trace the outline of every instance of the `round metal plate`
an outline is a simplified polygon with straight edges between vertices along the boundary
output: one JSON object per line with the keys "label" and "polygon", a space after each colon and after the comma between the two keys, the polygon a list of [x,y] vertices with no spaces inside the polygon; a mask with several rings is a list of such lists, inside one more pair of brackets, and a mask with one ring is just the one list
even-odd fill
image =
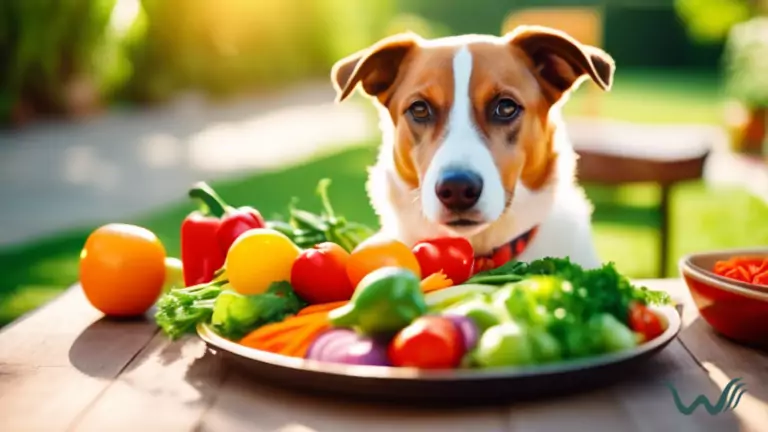
{"label": "round metal plate", "polygon": [[629,369],[639,366],[674,340],[681,328],[681,318],[676,309],[670,306],[652,308],[667,326],[662,335],[630,350],[593,357],[545,365],[488,369],[424,370],[408,368],[342,365],[284,356],[246,347],[219,336],[207,325],[198,326],[198,335],[218,354],[222,354],[236,361],[240,371],[252,374],[260,380],[283,386],[321,393],[394,402],[437,404],[455,402],[463,404],[497,402],[510,399],[528,399],[555,394],[562,394],[591,389],[629,376]]}

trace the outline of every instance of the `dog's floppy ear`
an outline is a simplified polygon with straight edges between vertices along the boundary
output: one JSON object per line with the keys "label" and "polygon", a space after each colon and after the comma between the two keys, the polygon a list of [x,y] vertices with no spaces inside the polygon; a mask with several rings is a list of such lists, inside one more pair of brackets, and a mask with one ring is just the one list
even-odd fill
{"label": "dog's floppy ear", "polygon": [[537,79],[547,85],[546,91],[552,102],[557,101],[563,94],[588,75],[602,90],[611,90],[615,65],[613,58],[601,49],[592,46],[584,45],[565,33],[551,28],[539,26],[521,26],[506,35],[510,44],[519,48],[529,56],[533,63]]}
{"label": "dog's floppy ear", "polygon": [[417,43],[417,36],[412,33],[401,33],[381,40],[369,48],[359,51],[340,60],[332,67],[331,78],[337,93],[337,101],[342,101],[350,95],[359,83],[368,95],[375,96],[387,90],[396,79],[400,64],[407,54]]}

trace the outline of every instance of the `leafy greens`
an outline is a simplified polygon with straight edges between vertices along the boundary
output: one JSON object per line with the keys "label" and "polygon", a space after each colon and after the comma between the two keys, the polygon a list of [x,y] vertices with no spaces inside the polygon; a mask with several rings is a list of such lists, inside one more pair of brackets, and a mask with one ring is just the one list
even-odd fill
{"label": "leafy greens", "polygon": [[[633,285],[628,278],[620,274],[612,263],[606,264],[599,268],[586,270],[568,258],[544,258],[527,263],[512,261],[495,269],[479,273],[466,283],[479,283],[504,285],[497,294],[506,296],[505,303],[513,319],[525,325],[545,329],[559,341],[566,357],[580,357],[603,352],[606,335],[611,336],[622,333],[612,323],[628,324],[631,303],[637,302],[648,305],[662,305],[672,303],[667,293]],[[614,317],[615,321],[606,318],[606,314]]]}
{"label": "leafy greens", "polygon": [[187,333],[193,332],[198,324],[209,321],[219,335],[231,339],[239,339],[252,330],[265,324],[284,320],[286,316],[296,314],[305,304],[296,294],[289,282],[277,282],[272,284],[265,293],[256,295],[242,295],[230,289],[226,279],[186,288],[171,290],[158,301],[155,317],[157,324],[168,337],[175,340]]}

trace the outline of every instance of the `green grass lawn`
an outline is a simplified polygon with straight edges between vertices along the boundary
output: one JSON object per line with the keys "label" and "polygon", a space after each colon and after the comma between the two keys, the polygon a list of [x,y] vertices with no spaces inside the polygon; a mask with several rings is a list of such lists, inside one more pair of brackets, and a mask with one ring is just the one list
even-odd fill
{"label": "green grass lawn", "polygon": [[[643,123],[703,123],[718,124],[722,122],[722,95],[717,74],[713,72],[699,71],[678,71],[628,70],[618,67],[611,92],[603,93],[598,90],[600,117]],[[564,108],[565,115],[583,115],[586,108],[587,92],[598,88],[590,82],[585,82],[573,95]]]}
{"label": "green grass lawn", "polygon": [[[268,217],[284,212],[291,197],[296,195],[304,205],[319,208],[314,192],[318,179],[332,177],[331,197],[338,211],[350,219],[373,225],[376,221],[365,196],[364,185],[367,167],[375,160],[375,143],[368,143],[340,153],[281,170],[213,184],[232,205],[255,205]],[[768,244],[768,207],[741,190],[711,190],[698,183],[677,187],[672,196],[670,274],[674,274],[678,256],[691,251],[730,246]],[[719,121],[720,105],[716,77],[707,74],[632,72],[619,71],[613,92],[602,98],[602,113],[609,117],[638,122],[700,122],[715,123]],[[633,277],[653,277],[657,270],[658,215],[655,209],[659,192],[652,186],[641,185],[621,188],[588,187],[586,191],[595,204],[595,235],[599,249],[604,259],[616,262],[621,270]],[[87,227],[0,252],[0,326],[47,301],[78,279],[77,263],[79,251],[92,227]],[[179,223],[194,206],[180,196],[179,202],[132,222],[146,227],[157,233],[171,255],[179,256]],[[570,114],[580,114],[585,89],[581,89],[566,108]]]}

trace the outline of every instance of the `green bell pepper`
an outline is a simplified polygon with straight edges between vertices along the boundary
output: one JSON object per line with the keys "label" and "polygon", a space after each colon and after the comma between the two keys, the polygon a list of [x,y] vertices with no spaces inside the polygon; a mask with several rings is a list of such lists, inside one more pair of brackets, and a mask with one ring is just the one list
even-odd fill
{"label": "green bell pepper", "polygon": [[420,285],[420,280],[415,274],[408,270],[394,267],[385,267],[372,272],[360,281],[349,303],[328,313],[331,324],[337,327],[352,327],[367,335],[377,335],[392,334],[407,326],[415,319],[426,313],[427,307]]}

